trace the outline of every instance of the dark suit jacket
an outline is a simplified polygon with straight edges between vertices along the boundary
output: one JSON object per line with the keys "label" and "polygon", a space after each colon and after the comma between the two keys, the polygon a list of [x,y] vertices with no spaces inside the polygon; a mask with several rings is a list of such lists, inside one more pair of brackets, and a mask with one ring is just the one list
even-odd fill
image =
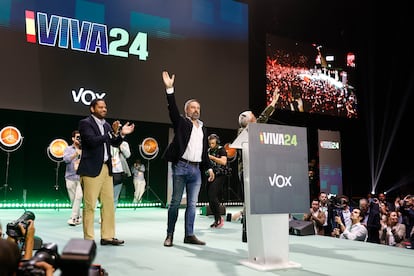
{"label": "dark suit jacket", "polygon": [[[168,146],[163,155],[166,160],[174,163],[178,162],[179,158],[181,158],[185,151],[191,135],[193,124],[190,119],[180,115],[176,102],[175,98],[174,93],[167,95],[169,114],[174,130],[174,137],[172,141]],[[207,131],[204,124],[202,128],[203,134],[203,141],[202,160],[200,166],[200,170],[204,171],[212,167],[211,166],[209,160],[207,151],[209,147],[208,144],[208,140]]]}
{"label": "dark suit jacket", "polygon": [[379,205],[375,203],[371,202],[370,205],[368,217],[366,226],[368,231],[368,235],[367,242],[376,243],[380,243],[379,234],[379,230],[381,229],[381,225],[380,223],[381,217],[379,207]]}
{"label": "dark suit jacket", "polygon": [[106,163],[108,166],[110,175],[112,175],[112,167],[110,145],[119,146],[123,140],[120,134],[116,138],[112,133],[112,128],[110,124],[106,122],[104,125],[104,135],[102,135],[96,122],[92,116],[92,115],[79,121],[79,131],[81,136],[82,154],[77,173],[82,176],[87,176],[94,177],[98,176],[102,168],[104,161],[104,144],[106,144],[108,154],[109,158]]}

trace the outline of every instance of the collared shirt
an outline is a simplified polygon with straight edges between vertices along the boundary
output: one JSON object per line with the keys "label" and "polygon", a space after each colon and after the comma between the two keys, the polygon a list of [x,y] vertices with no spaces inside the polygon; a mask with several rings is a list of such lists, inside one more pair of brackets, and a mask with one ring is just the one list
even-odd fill
{"label": "collared shirt", "polygon": [[325,213],[326,220],[325,221],[323,225],[323,226],[327,226],[328,224],[328,207],[326,206],[320,205],[319,210],[324,213]]}
{"label": "collared shirt", "polygon": [[[96,117],[96,116],[92,114],[92,116],[96,122],[101,133],[101,135],[104,135],[105,133],[104,128],[104,124],[106,123],[105,119],[100,119]],[[108,151],[106,143],[104,143],[104,162],[106,162],[109,158]]]}
{"label": "collared shirt", "polygon": [[340,238],[345,239],[361,241],[365,241],[368,235],[368,232],[366,227],[360,223],[355,223],[357,224],[353,224],[348,227],[347,226],[345,230],[340,236]]}
{"label": "collared shirt", "polygon": [[202,129],[203,124],[202,121],[198,120],[198,127],[194,125],[193,126],[190,138],[185,151],[182,157],[183,158],[189,161],[194,162],[200,162],[202,161],[203,139],[204,135]]}

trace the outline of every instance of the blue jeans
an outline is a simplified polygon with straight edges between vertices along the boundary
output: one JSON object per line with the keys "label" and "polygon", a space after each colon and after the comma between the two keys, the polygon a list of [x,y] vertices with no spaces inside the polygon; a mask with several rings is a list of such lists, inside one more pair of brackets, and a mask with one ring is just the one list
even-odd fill
{"label": "blue jeans", "polygon": [[194,235],[194,225],[196,210],[196,205],[201,185],[201,173],[199,167],[182,161],[180,161],[172,166],[173,173],[173,188],[171,201],[168,210],[168,219],[167,234],[172,235],[175,230],[175,225],[177,221],[180,205],[185,188],[187,195],[187,202],[185,212],[185,236],[190,236]]}
{"label": "blue jeans", "polygon": [[114,188],[114,208],[116,211],[117,207],[117,206],[119,199],[120,194],[123,187],[123,186],[122,182],[121,184],[114,185],[113,190]]}

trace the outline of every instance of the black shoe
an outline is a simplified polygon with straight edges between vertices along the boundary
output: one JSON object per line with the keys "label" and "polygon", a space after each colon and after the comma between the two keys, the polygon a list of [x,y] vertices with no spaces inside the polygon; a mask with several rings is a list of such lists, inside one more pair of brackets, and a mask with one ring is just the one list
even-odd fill
{"label": "black shoe", "polygon": [[186,236],[184,239],[184,243],[190,244],[205,245],[206,243],[197,239],[195,235],[191,235],[193,236]]}
{"label": "black shoe", "polygon": [[172,247],[173,245],[173,235],[168,234],[164,242],[164,246],[167,247]]}
{"label": "black shoe", "polygon": [[125,241],[123,240],[121,240],[114,238],[109,240],[105,239],[101,239],[100,242],[101,245],[114,245],[116,246],[124,244]]}

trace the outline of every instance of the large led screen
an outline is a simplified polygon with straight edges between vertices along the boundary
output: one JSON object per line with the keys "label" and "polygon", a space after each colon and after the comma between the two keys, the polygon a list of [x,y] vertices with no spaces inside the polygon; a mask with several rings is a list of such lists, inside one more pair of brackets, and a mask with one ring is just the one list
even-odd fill
{"label": "large led screen", "polygon": [[63,1],[49,0],[1,0],[0,5],[0,50],[1,68],[0,81],[1,109],[23,110],[64,114],[82,115],[90,113],[87,106],[93,98],[106,98],[109,118],[165,123],[169,122],[161,74],[164,69],[175,74],[175,90],[178,103],[183,103],[190,98],[197,98],[201,103],[201,118],[209,127],[236,128],[238,114],[248,107],[248,11],[247,4],[229,0],[140,0],[134,1],[86,0],[67,0]]}
{"label": "large led screen", "polygon": [[333,49],[326,45],[296,41],[292,39],[271,34],[267,34],[266,41],[266,92],[267,102],[270,103],[275,92],[280,95],[275,108],[297,112],[303,112],[348,118],[358,118],[358,107],[356,77],[356,54],[351,51],[339,49]]}

